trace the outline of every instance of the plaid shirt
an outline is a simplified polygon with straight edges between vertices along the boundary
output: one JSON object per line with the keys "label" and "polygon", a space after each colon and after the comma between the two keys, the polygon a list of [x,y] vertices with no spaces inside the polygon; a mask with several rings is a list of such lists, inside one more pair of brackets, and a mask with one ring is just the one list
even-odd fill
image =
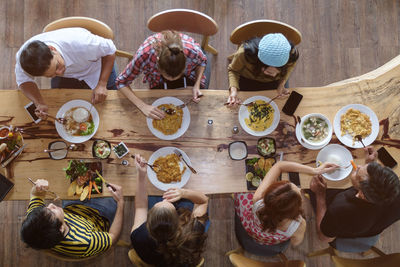
{"label": "plaid shirt", "polygon": [[[157,54],[153,44],[161,41],[162,35],[161,33],[157,33],[147,38],[137,51],[133,59],[126,67],[122,73],[116,78],[116,85],[118,89],[129,85],[140,73],[144,73],[143,83],[149,82],[149,88],[153,88],[164,81],[157,67]],[[195,42],[193,38],[181,33],[180,35],[183,43],[183,51],[186,57],[186,67],[185,76],[191,80],[196,81],[196,73],[195,71],[198,66],[206,66],[207,62],[207,59],[204,53],[203,53],[199,44]],[[201,88],[205,88],[205,75],[203,74],[201,81]]]}

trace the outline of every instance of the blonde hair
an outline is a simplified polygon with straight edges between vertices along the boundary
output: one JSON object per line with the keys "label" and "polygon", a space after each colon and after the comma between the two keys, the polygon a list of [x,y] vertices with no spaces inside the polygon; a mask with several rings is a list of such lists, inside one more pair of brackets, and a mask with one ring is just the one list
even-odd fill
{"label": "blonde hair", "polygon": [[186,56],[184,55],[183,48],[182,40],[180,36],[179,32],[171,31],[162,31],[162,37],[161,42],[156,46],[156,50],[158,55],[158,66],[160,70],[164,72],[168,75],[172,77],[176,77],[180,75],[185,69],[186,65]]}

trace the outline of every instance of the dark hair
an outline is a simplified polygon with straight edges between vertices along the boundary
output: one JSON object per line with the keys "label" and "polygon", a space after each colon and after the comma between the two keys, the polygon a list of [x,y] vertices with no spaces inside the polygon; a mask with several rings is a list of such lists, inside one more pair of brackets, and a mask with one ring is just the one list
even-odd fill
{"label": "dark hair", "polygon": [[52,213],[47,208],[43,206],[44,207],[38,207],[32,210],[25,219],[22,224],[21,231],[21,235],[22,241],[31,247],[35,249],[49,249],[53,247],[59,243],[64,237],[60,229],[62,222],[57,219],[53,218]]}
{"label": "dark hair", "polygon": [[184,71],[186,67],[186,57],[183,51],[183,46],[181,38],[178,32],[172,31],[163,31],[162,36],[161,44],[160,42],[157,47],[158,57],[158,67],[167,74],[172,77],[176,77]]}
{"label": "dark hair", "polygon": [[[270,67],[259,60],[258,56],[258,52],[259,42],[261,41],[262,37],[255,37],[253,38],[248,40],[243,43],[244,49],[245,60],[254,66],[254,73],[256,76],[260,74],[262,70],[263,66],[265,68]],[[288,66],[296,62],[299,56],[299,52],[298,51],[293,44],[289,40],[290,46],[291,44],[291,49],[288,61],[285,65],[281,67],[277,67],[280,71],[281,72],[281,76],[285,76],[287,72]]]}
{"label": "dark hair", "polygon": [[264,206],[257,211],[257,215],[261,222],[263,231],[275,231],[280,222],[285,219],[290,219],[294,220],[298,218],[303,212],[302,207],[302,201],[301,197],[297,192],[293,190],[291,185],[289,181],[279,181],[273,183],[266,189],[263,200],[264,200]]}
{"label": "dark hair", "polygon": [[[174,233],[169,233],[168,236],[174,237],[165,242],[156,238],[151,232],[150,234],[156,241],[158,245],[158,252],[163,255],[166,266],[195,266],[201,261],[201,256],[205,249],[205,242],[208,235],[204,232],[205,228],[202,222],[207,220],[209,216],[205,215],[200,218],[194,218],[190,210],[183,208],[179,208],[176,217],[178,220],[178,226]],[[162,213],[167,214],[160,210],[168,210],[165,208],[157,208],[153,214],[149,213],[147,227],[152,228],[151,224],[156,223],[154,219],[149,217],[153,216],[157,213]],[[174,222],[176,220],[171,218]],[[171,211],[169,214],[173,214]]]}
{"label": "dark hair", "polygon": [[33,41],[27,45],[22,51],[19,58],[21,66],[24,70],[24,71],[33,76],[42,76],[49,67],[52,59],[53,59],[53,55],[49,47],[44,43],[40,41]]}
{"label": "dark hair", "polygon": [[387,204],[393,202],[398,196],[400,192],[400,184],[398,176],[388,167],[384,167],[379,164],[375,162],[372,162],[367,165],[368,178],[364,180],[360,181],[360,188],[364,195],[367,201],[377,204],[383,203]]}

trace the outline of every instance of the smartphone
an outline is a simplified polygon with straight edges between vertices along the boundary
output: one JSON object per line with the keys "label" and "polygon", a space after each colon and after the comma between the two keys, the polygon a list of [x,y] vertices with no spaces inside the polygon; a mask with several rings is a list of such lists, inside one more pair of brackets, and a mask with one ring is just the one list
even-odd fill
{"label": "smartphone", "polygon": [[11,181],[1,174],[0,175],[0,201],[2,201],[8,193],[13,187],[15,185]]}
{"label": "smartphone", "polygon": [[41,120],[35,113],[36,107],[34,103],[32,102],[31,102],[24,106],[24,107],[32,119],[36,124],[40,122]]}
{"label": "smartphone", "polygon": [[282,110],[285,114],[290,116],[293,115],[297,108],[299,104],[303,97],[304,96],[300,94],[295,91],[292,91]]}
{"label": "smartphone", "polygon": [[298,172],[289,172],[289,180],[298,187],[300,188],[301,187],[300,183],[299,174]]}
{"label": "smartphone", "polygon": [[397,164],[397,162],[395,160],[384,147],[382,147],[377,151],[378,153],[378,159],[386,166],[392,168],[396,166]]}

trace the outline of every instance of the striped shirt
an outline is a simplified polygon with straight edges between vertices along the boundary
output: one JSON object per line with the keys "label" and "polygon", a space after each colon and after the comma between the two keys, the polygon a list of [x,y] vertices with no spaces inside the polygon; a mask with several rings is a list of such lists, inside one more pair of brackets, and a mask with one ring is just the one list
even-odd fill
{"label": "striped shirt", "polygon": [[[144,74],[143,83],[148,83],[151,89],[164,82],[163,78],[158,69],[157,62],[157,53],[155,48],[155,44],[161,42],[162,37],[162,33],[156,33],[147,38],[137,51],[132,61],[128,64],[124,70],[116,79],[116,85],[118,89],[129,85],[138,75],[142,73]],[[191,80],[196,82],[196,67],[201,66],[205,67],[207,64],[207,57],[202,51],[200,45],[194,41],[195,40],[187,35],[181,33],[180,35],[182,40],[184,54],[186,58],[186,65],[185,76]],[[205,88],[205,82],[206,78],[203,73],[201,80],[201,88]]]}
{"label": "striped shirt", "polygon": [[[98,211],[92,208],[87,207],[83,205],[72,205],[63,209],[64,211],[64,219],[70,229],[68,233],[61,242],[52,248],[50,249],[57,253],[68,257],[79,258],[87,257],[102,253],[111,247],[112,243],[112,240],[108,232],[110,226],[108,220],[101,217]],[[28,216],[34,209],[45,205],[42,198],[34,196],[30,201],[27,212]]]}

